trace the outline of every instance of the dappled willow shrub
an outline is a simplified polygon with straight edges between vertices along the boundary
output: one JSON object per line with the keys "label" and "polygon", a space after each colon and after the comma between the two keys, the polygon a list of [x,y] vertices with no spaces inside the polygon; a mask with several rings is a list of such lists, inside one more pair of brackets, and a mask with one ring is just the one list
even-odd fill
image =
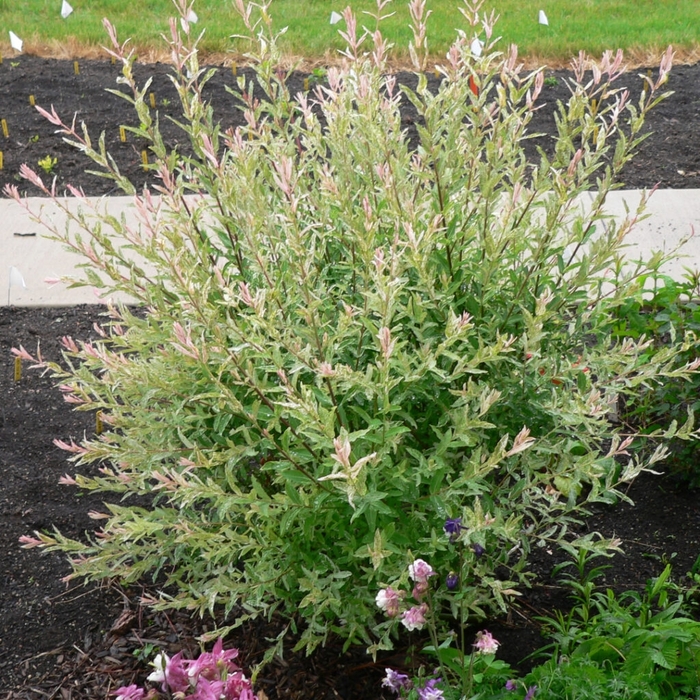
{"label": "dappled willow shrub", "polygon": [[[206,612],[221,606],[238,616],[298,612],[304,623],[300,646],[313,647],[331,631],[381,647],[391,645],[388,623],[378,619],[374,598],[382,584],[400,577],[414,557],[426,557],[441,577],[457,566],[442,525],[459,517],[466,531],[461,556],[474,556],[473,577],[461,583],[461,606],[477,617],[516,594],[530,547],[563,541],[572,549],[607,547],[596,534],[571,539],[567,529],[585,503],[618,499],[618,488],[662,455],[662,447],[645,461],[635,457],[636,442],[606,418],[620,396],[633,394],[646,383],[696,370],[674,365],[682,340],[653,353],[643,339],[611,338],[611,314],[638,286],[644,266],[623,269],[619,250],[635,216],[616,222],[605,217],[604,202],[616,175],[640,141],[640,129],[671,64],[669,53],[635,107],[615,86],[623,57],[605,54],[600,64],[578,57],[568,103],[559,105],[555,154],[529,163],[522,146],[543,80],[543,72],[522,73],[515,48],[497,54],[490,20],[468,5],[467,22],[439,69],[443,79],[434,95],[426,88],[425,8],[414,1],[416,90],[401,88],[387,71],[387,45],[379,32],[359,38],[353,14],[345,12],[347,51],[312,93],[289,94],[266,8],[239,7],[254,40],[250,56],[267,100],[255,101],[251,82],[238,78],[247,125],[222,133],[201,93],[209,74],[200,68],[188,21],[172,24],[173,79],[180,96],[192,158],[168,151],[132,74],[132,60],[108,26],[141,125],[135,133],[149,140],[160,197],[135,193],[103,148],[54,114],[44,114],[134,199],[141,224],[135,227],[100,214],[75,216],[78,233],[55,234],[87,257],[85,281],[108,293],[128,292],[148,313],[136,316],[127,306],[110,308],[105,338],[88,344],[65,340],[69,369],[49,365],[78,409],[100,411],[108,431],[68,447],[77,463],[101,463],[99,477],[66,477],[83,488],[154,496],[153,506],[109,505],[97,539],[85,545],[54,532],[25,540],[71,553],[75,575],[131,581],[158,574],[170,585],[157,604]],[[419,146],[409,149],[398,108],[403,94],[420,113]],[[596,179],[596,194],[587,208],[576,198]]]}

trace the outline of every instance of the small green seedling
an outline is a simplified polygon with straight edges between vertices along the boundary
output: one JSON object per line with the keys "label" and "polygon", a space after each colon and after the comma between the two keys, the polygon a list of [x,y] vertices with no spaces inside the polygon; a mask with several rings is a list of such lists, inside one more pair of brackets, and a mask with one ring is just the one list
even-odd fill
{"label": "small green seedling", "polygon": [[57,158],[47,155],[43,158],[38,160],[38,164],[41,169],[47,174],[52,174],[52,173],[58,162]]}
{"label": "small green seedling", "polygon": [[152,658],[155,648],[154,644],[150,643],[145,643],[143,647],[133,650],[133,656],[140,661],[146,662]]}
{"label": "small green seedling", "polygon": [[546,86],[553,87],[558,85],[558,80],[556,76],[551,75],[544,78],[544,85]]}

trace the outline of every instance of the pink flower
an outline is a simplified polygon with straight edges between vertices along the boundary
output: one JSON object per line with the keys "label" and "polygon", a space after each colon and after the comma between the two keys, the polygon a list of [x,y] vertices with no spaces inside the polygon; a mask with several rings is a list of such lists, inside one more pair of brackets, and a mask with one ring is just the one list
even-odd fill
{"label": "pink flower", "polygon": [[223,697],[227,700],[256,700],[250,682],[242,672],[236,671],[226,679]]}
{"label": "pink flower", "polygon": [[427,583],[428,577],[436,575],[436,574],[432,567],[423,560],[421,559],[416,559],[413,564],[409,565],[408,569],[410,578],[419,583]]}
{"label": "pink flower", "polygon": [[490,632],[485,630],[477,633],[476,637],[477,639],[474,645],[478,653],[487,654],[495,654],[500,644],[496,639],[494,639]]}
{"label": "pink flower", "polygon": [[399,615],[400,610],[399,610],[401,598],[403,597],[403,593],[397,591],[390,587],[388,587],[379,591],[375,599],[376,605],[390,617],[395,617]]}
{"label": "pink flower", "polygon": [[195,692],[187,697],[187,700],[221,700],[222,695],[224,688],[224,683],[220,680],[209,680],[202,676],[197,683]]}
{"label": "pink flower", "polygon": [[142,700],[145,694],[144,690],[134,684],[127,686],[118,688],[113,694],[116,696],[116,700]]}
{"label": "pink flower", "polygon": [[414,606],[403,613],[401,622],[410,632],[416,629],[421,630],[426,623],[426,619],[425,616],[429,609],[427,604],[424,603],[418,606]]}
{"label": "pink flower", "polygon": [[188,690],[190,686],[189,680],[189,676],[182,658],[182,653],[178,652],[166,663],[164,675],[166,684],[171,692],[184,692]]}
{"label": "pink flower", "polygon": [[224,669],[229,672],[238,671],[238,666],[231,661],[237,657],[239,653],[237,649],[223,650],[223,640],[220,638],[215,644],[211,652],[203,652],[196,660],[187,662],[188,668],[188,675],[192,678],[197,679],[201,677],[212,680],[220,677],[220,672]]}
{"label": "pink flower", "polygon": [[421,601],[423,597],[427,592],[429,588],[429,585],[427,581],[422,581],[417,583],[416,583],[412,591],[412,596],[416,601]]}

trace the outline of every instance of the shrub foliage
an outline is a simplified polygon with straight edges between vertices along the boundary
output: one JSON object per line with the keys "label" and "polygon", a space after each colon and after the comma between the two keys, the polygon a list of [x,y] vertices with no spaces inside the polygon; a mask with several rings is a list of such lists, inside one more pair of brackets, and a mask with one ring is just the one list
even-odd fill
{"label": "shrub foliage", "polygon": [[[86,257],[84,284],[129,294],[140,307],[110,306],[102,338],[93,343],[64,339],[66,365],[49,365],[77,410],[100,411],[106,432],[67,446],[78,464],[99,464],[99,476],[66,478],[81,488],[121,493],[94,540],[84,543],[46,532],[26,542],[70,552],[76,575],[130,581],[157,575],[166,583],[158,605],[245,614],[298,613],[304,624],[300,645],[311,649],[332,631],[379,647],[391,645],[389,628],[373,604],[378,588],[402,576],[415,557],[425,557],[441,575],[459,567],[443,529],[446,518],[462,518],[464,545],[479,545],[470,580],[463,582],[460,605],[477,617],[516,594],[531,547],[560,542],[573,549],[608,547],[598,536],[569,537],[569,526],[587,503],[620,499],[618,488],[662,456],[663,448],[643,459],[636,439],[610,418],[620,400],[667,376],[688,376],[697,366],[674,361],[691,337],[654,350],[645,339],[612,335],[616,309],[638,290],[646,265],[623,266],[620,247],[640,210],[619,223],[605,215],[604,199],[639,142],[645,113],[656,103],[670,65],[670,51],[636,103],[614,85],[622,71],[622,55],[576,59],[569,101],[558,106],[556,152],[529,162],[522,148],[543,82],[542,71],[524,72],[514,47],[499,55],[489,19],[467,2],[465,27],[441,65],[439,89],[427,90],[426,7],[413,1],[416,89],[400,85],[387,69],[388,48],[378,30],[361,32],[349,10],[344,14],[347,51],[312,92],[290,95],[266,7],[239,7],[253,38],[250,58],[266,100],[255,99],[252,82],[238,78],[246,126],[222,132],[201,92],[210,73],[199,66],[190,24],[172,22],[173,79],[183,106],[182,132],[195,154],[188,158],[166,147],[132,70],[133,59],[107,23],[140,124],[136,135],[149,140],[159,196],[135,192],[105,151],[104,143],[44,112],[104,173],[135,198],[139,226],[85,210],[70,231],[55,234]],[[398,108],[408,99],[420,114],[419,144],[409,144]],[[663,433],[691,436],[692,421]],[[594,186],[590,205],[579,196]]]}

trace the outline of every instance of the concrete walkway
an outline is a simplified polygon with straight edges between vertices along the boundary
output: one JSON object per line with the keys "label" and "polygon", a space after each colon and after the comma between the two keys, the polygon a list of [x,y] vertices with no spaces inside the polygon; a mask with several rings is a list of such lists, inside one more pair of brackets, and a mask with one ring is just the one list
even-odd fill
{"label": "concrete walkway", "polygon": [[[47,238],[47,229],[33,222],[22,207],[12,200],[0,198],[0,305],[9,305],[20,306],[60,306],[101,302],[90,288],[68,289],[64,283],[48,283],[44,280],[79,274],[75,265],[83,262],[83,258],[64,249],[61,244]],[[663,270],[672,276],[681,277],[684,268],[700,269],[700,190],[659,190],[651,197],[647,209],[649,218],[639,223],[628,238],[627,254],[632,259],[647,258],[653,251],[674,249],[683,238],[692,237],[683,249],[684,257],[675,261]],[[127,221],[135,221],[135,212],[131,197],[112,197],[92,200],[116,217],[124,215]],[[623,216],[625,200],[631,212],[635,210],[640,196],[639,191],[622,191],[612,192],[607,201],[607,211],[616,216]],[[29,198],[30,207],[35,211],[43,210],[43,215],[53,222],[58,230],[65,230],[65,216],[51,201],[43,198]],[[73,211],[81,205],[80,200],[66,200]],[[691,237],[694,230],[699,235]]]}

